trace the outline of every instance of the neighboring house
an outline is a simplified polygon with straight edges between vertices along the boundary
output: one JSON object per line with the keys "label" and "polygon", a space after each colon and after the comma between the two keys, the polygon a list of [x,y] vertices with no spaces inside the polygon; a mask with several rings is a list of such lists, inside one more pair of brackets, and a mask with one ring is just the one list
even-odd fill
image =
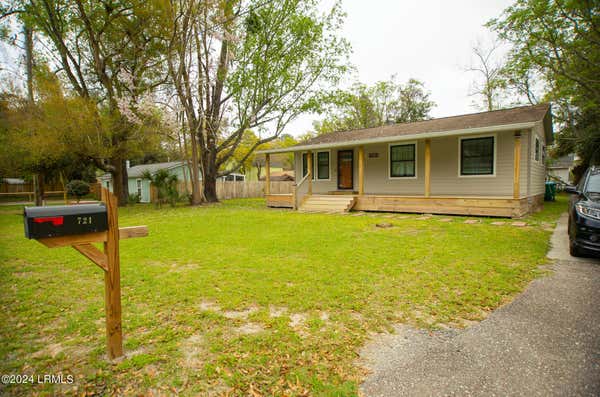
{"label": "neighboring house", "polygon": [[[172,174],[177,175],[179,181],[190,180],[191,173],[186,161],[169,162],[149,164],[145,164],[129,167],[129,162],[127,162],[128,184],[129,194],[139,194],[140,198],[140,202],[145,203],[151,202],[151,197],[150,180],[143,178],[143,174],[148,171],[152,174],[161,169],[167,170]],[[104,174],[99,179],[102,186],[107,188],[112,191],[112,178],[110,174]],[[202,179],[200,174],[200,180]]]}
{"label": "neighboring house", "polygon": [[18,178],[2,178],[2,180],[0,180],[0,183],[4,183],[8,185],[25,185],[26,183],[24,179]]}
{"label": "neighboring house", "polygon": [[309,210],[355,210],[481,215],[519,217],[542,207],[545,185],[545,149],[553,141],[551,110],[548,103],[509,109],[370,128],[336,132],[320,135],[294,147],[261,151],[269,157],[274,153],[294,152],[297,185],[292,195],[271,195],[266,186],[267,204]]}
{"label": "neighboring house", "polygon": [[224,181],[237,181],[237,182],[246,180],[246,176],[244,174],[236,173],[231,173],[223,177],[218,178]]}
{"label": "neighboring house", "polygon": [[550,163],[547,168],[547,172],[549,176],[560,179],[563,182],[568,184],[572,182],[571,170],[575,166],[576,156],[575,154],[571,154],[564,156],[560,157],[554,160],[550,160]]}
{"label": "neighboring house", "polygon": [[[293,170],[281,171],[273,171],[271,167],[270,177],[270,181],[294,181],[295,179],[295,173]],[[267,176],[263,175],[259,180],[261,181],[265,181]]]}

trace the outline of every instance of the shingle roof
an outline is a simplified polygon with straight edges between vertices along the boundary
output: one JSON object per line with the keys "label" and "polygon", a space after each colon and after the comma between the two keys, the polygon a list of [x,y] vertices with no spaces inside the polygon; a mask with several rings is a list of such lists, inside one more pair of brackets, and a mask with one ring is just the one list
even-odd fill
{"label": "shingle roof", "polygon": [[405,135],[411,135],[427,133],[469,129],[540,121],[544,119],[550,108],[550,104],[538,104],[540,105],[518,107],[514,108],[455,116],[408,123],[396,124],[370,128],[333,132],[320,135],[295,146],[303,146],[333,143],[359,141],[378,138],[393,137],[401,137]]}
{"label": "shingle roof", "polygon": [[182,161],[176,161],[172,162],[168,162],[149,164],[145,164],[133,166],[128,169],[128,177],[141,177],[144,172],[148,171],[152,174],[161,169],[171,169],[182,165],[185,163]]}
{"label": "shingle roof", "polygon": [[[172,162],[168,162],[149,164],[145,164],[133,166],[128,169],[128,178],[141,178],[145,171],[148,171],[152,174],[161,169],[170,169],[175,168],[184,164],[184,161],[174,161]],[[112,177],[110,173],[107,173],[100,176],[100,179],[106,180],[110,180]]]}

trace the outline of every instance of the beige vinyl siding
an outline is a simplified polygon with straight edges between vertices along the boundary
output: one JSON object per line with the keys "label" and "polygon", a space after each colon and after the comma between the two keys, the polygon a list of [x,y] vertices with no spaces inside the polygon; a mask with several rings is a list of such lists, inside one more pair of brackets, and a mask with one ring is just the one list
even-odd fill
{"label": "beige vinyl siding", "polygon": [[530,143],[529,145],[530,135],[531,135],[529,131],[523,130],[521,133],[521,141],[520,178],[520,198],[526,197],[530,195],[529,190],[529,157]]}
{"label": "beige vinyl siding", "polygon": [[[431,195],[469,196],[513,196],[513,167],[514,145],[514,132],[495,132],[495,176],[479,176],[459,177],[459,136],[433,139],[431,143]],[[491,134],[483,134],[486,136]]]}
{"label": "beige vinyl siding", "polygon": [[532,196],[543,194],[545,190],[545,180],[546,170],[541,154],[538,162],[535,159],[535,137],[537,136],[540,141],[540,148],[546,145],[543,122],[536,122],[536,126],[532,129],[532,133],[529,142],[531,146],[529,161],[530,161],[530,190],[529,195]]}
{"label": "beige vinyl siding", "polygon": [[[424,141],[418,141],[389,143],[370,145],[365,146],[365,193],[372,194],[424,195]],[[398,178],[389,179],[390,172],[389,168],[390,154],[389,146],[396,144],[404,145],[416,143],[416,177]],[[378,157],[371,157],[376,153]]]}

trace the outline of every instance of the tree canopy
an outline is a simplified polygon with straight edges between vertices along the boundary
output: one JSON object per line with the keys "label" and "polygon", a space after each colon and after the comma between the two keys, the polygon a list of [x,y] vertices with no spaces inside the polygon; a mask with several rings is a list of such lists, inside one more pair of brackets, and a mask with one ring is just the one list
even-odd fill
{"label": "tree canopy", "polygon": [[578,153],[582,159],[582,169],[591,163],[596,164],[600,163],[600,77],[600,14],[597,1],[591,0],[574,1],[570,0],[517,0],[513,5],[506,9],[499,18],[491,20],[488,24],[500,37],[512,44],[505,68],[505,74],[526,93],[531,85],[531,76],[538,76],[547,90],[544,100],[553,102],[555,118],[561,124],[557,136],[557,154]]}
{"label": "tree canopy", "polygon": [[417,121],[430,118],[430,111],[436,105],[430,100],[429,95],[421,81],[414,79],[410,79],[404,84],[399,84],[393,76],[390,80],[378,82],[371,86],[359,83],[354,84],[349,90],[338,90],[324,98],[322,105],[322,111],[326,113],[326,117],[321,121],[315,123],[314,128],[318,134],[328,132],[378,126],[388,123],[400,123]]}

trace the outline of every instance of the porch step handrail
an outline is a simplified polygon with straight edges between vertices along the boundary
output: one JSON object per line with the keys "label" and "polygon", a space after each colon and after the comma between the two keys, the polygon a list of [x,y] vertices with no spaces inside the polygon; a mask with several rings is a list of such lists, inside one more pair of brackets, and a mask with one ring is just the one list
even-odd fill
{"label": "porch step handrail", "polygon": [[294,183],[292,187],[293,197],[293,201],[294,209],[297,209],[299,205],[298,204],[297,199],[298,201],[298,195],[299,191],[302,186],[306,181],[308,178],[310,174],[307,173],[298,183]]}

